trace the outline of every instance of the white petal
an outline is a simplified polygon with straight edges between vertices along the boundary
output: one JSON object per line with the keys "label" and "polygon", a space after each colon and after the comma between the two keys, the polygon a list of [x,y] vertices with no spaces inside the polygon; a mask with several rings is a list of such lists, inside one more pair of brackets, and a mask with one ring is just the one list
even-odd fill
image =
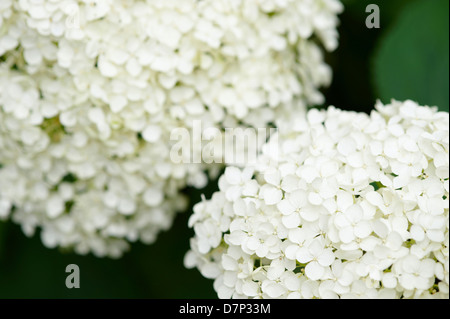
{"label": "white petal", "polygon": [[219,267],[219,265],[209,262],[202,265],[199,270],[203,276],[209,279],[214,279],[218,277],[221,273],[221,271]]}
{"label": "white petal", "polygon": [[349,207],[345,212],[346,217],[352,222],[356,222],[360,221],[363,215],[363,211],[361,207],[361,206],[356,204]]}
{"label": "white petal", "polygon": [[425,233],[423,229],[419,226],[415,225],[412,225],[410,229],[410,233],[412,238],[416,241],[422,241],[425,237]]}
{"label": "white petal", "polygon": [[382,282],[384,287],[389,288],[387,289],[392,289],[396,288],[397,284],[397,280],[395,276],[392,272],[388,273],[383,274]]}
{"label": "white petal", "polygon": [[306,263],[310,261],[314,258],[307,248],[306,247],[302,247],[298,249],[296,253],[296,259],[301,263]]}
{"label": "white petal", "polygon": [[283,282],[287,289],[288,289],[291,291],[296,291],[300,289],[300,282],[299,277],[295,274],[291,272],[285,272],[282,276],[281,278]]}
{"label": "white petal", "polygon": [[337,195],[337,204],[340,211],[343,212],[347,210],[350,206],[354,204],[354,202],[353,195],[347,192],[343,191],[339,191]]}
{"label": "white petal", "polygon": [[375,233],[380,237],[383,238],[387,237],[389,230],[389,229],[385,223],[381,220],[379,219],[375,219],[377,220],[372,221],[372,228]]}
{"label": "white petal", "polygon": [[241,175],[243,177],[241,177],[243,181],[247,181],[251,180],[252,176],[254,175],[255,169],[252,167],[248,167],[244,168]]}
{"label": "white petal", "polygon": [[41,239],[45,247],[50,248],[55,248],[58,244],[58,237],[56,232],[52,230],[47,229],[43,229],[43,230],[41,233]]}
{"label": "white petal", "polygon": [[98,61],[98,67],[102,75],[103,75],[106,77],[114,77],[118,74],[118,70],[116,66],[111,63],[104,58],[102,57],[100,57]]}
{"label": "white petal", "polygon": [[305,191],[301,190],[297,190],[289,194],[288,198],[293,205],[294,207],[299,208],[305,207],[307,204],[307,194]]}
{"label": "white petal", "polygon": [[264,97],[264,93],[259,91],[250,91],[246,90],[242,96],[242,98],[245,104],[250,108],[257,108],[263,104],[265,99]]}
{"label": "white petal", "polygon": [[284,177],[281,184],[281,187],[284,191],[289,192],[295,191],[298,187],[299,181],[298,177],[293,175],[289,175],[285,177]]}
{"label": "white petal", "polygon": [[246,216],[247,208],[247,206],[245,202],[242,198],[238,198],[233,204],[233,208],[234,214],[236,214],[238,216]]}
{"label": "white petal", "polygon": [[249,237],[246,243],[246,246],[251,250],[257,250],[261,245],[259,239],[253,236],[254,237]]}
{"label": "white petal", "polygon": [[268,247],[265,245],[260,245],[256,250],[256,252],[255,250],[257,256],[261,258],[266,257],[269,251],[268,252]]}
{"label": "white petal", "polygon": [[432,241],[440,243],[444,242],[445,238],[443,231],[439,230],[428,230],[426,233],[428,238]]}
{"label": "white petal", "polygon": [[323,199],[318,193],[314,192],[310,192],[308,195],[308,201],[313,205],[321,205],[323,201]]}
{"label": "white petal", "polygon": [[393,179],[393,185],[394,189],[397,189],[402,188],[410,183],[411,179],[411,176],[406,174],[403,174],[398,176]]}
{"label": "white petal", "polygon": [[427,200],[427,205],[426,205],[428,212],[432,214],[433,215],[441,215],[444,213],[445,201],[440,197],[432,197]]}
{"label": "white petal", "polygon": [[372,229],[369,222],[365,221],[360,221],[354,228],[354,233],[357,237],[361,238],[365,238],[371,234],[372,233]]}
{"label": "white petal", "polygon": [[230,233],[231,234],[225,235],[225,241],[233,245],[240,246],[244,241],[247,237],[247,235],[243,232],[239,230],[235,230]]}
{"label": "white petal", "polygon": [[348,243],[352,242],[355,238],[352,227],[348,227],[341,229],[339,232],[339,237],[343,243]]}
{"label": "white petal", "polygon": [[64,201],[58,196],[52,196],[47,202],[47,213],[48,217],[52,218],[56,218],[64,212],[65,206]]}
{"label": "white petal", "polygon": [[339,153],[345,156],[347,156],[355,152],[357,146],[355,141],[351,137],[347,137],[342,139],[341,139],[337,146],[337,149]]}
{"label": "white petal", "polygon": [[401,285],[402,286],[407,290],[413,290],[415,287],[416,276],[409,274],[405,273],[407,274],[403,274],[399,277],[399,281]]}
{"label": "white petal", "polygon": [[161,127],[157,125],[150,125],[145,128],[146,129],[142,132],[142,136],[144,140],[150,143],[153,143],[159,140],[161,136],[162,132]]}
{"label": "white petal", "polygon": [[266,182],[275,186],[276,186],[280,185],[281,181],[281,178],[280,173],[278,170],[274,170],[272,171],[271,171],[264,173],[264,178],[266,181]]}
{"label": "white petal", "polygon": [[283,196],[283,195],[282,191],[274,187],[268,187],[264,189],[263,198],[264,196],[264,202],[268,205],[274,205],[281,201]]}
{"label": "white petal", "polygon": [[278,210],[284,215],[291,215],[296,209],[296,207],[292,204],[290,200],[284,199],[285,200],[281,200],[277,205]]}
{"label": "white petal", "polygon": [[379,246],[382,242],[380,239],[372,236],[370,236],[363,239],[360,244],[361,249],[367,251],[373,251],[378,244]]}
{"label": "white petal", "polygon": [[380,207],[384,205],[384,201],[383,198],[379,192],[374,191],[369,193],[368,192],[365,196],[365,199],[371,204],[377,207]]}
{"label": "white petal", "polygon": [[397,139],[393,138],[388,138],[384,143],[384,152],[386,155],[387,156],[393,158],[397,158],[399,154],[398,146],[398,142]]}
{"label": "white petal", "polygon": [[222,105],[228,108],[231,108],[237,101],[236,91],[230,88],[226,88],[222,90],[221,90],[218,96],[218,102]]}
{"label": "white petal", "polygon": [[286,291],[286,288],[281,285],[277,283],[270,283],[265,287],[264,292],[267,293],[268,296],[272,298],[278,298],[283,295]]}
{"label": "white petal", "polygon": [[136,58],[131,58],[133,59],[129,59],[126,65],[126,69],[131,76],[137,76],[141,73],[142,69],[142,65],[140,64],[139,63]]}
{"label": "white petal", "polygon": [[234,167],[227,167],[225,171],[225,177],[229,184],[230,183],[232,185],[236,185],[241,183],[241,172],[238,168]]}
{"label": "white petal", "polygon": [[145,204],[151,207],[155,207],[161,204],[164,198],[164,195],[161,189],[155,188],[149,188],[144,192],[143,196],[143,200]]}
{"label": "white petal", "polygon": [[330,249],[325,249],[320,255],[317,260],[321,266],[330,266],[333,262],[335,260],[335,256],[332,250]]}
{"label": "white petal", "polygon": [[253,180],[249,180],[251,181],[246,182],[242,190],[242,195],[250,197],[255,197],[259,190],[259,185],[257,181]]}
{"label": "white petal", "polygon": [[296,255],[299,248],[299,246],[297,245],[291,245],[287,247],[285,251],[285,255],[288,259],[293,260],[297,259],[296,258]]}
{"label": "white petal", "polygon": [[313,222],[317,220],[319,217],[319,209],[318,209],[314,207],[310,206],[302,209],[300,212],[301,217],[305,220],[309,222]]}
{"label": "white petal", "polygon": [[383,146],[381,142],[377,141],[371,141],[369,145],[370,151],[372,155],[376,156],[381,155],[383,150]]}
{"label": "white petal", "polygon": [[387,238],[387,243],[388,247],[394,250],[398,250],[403,244],[403,239],[401,235],[397,232],[395,231],[391,231],[393,232],[390,232]]}
{"label": "white petal", "polygon": [[[364,159],[363,161],[362,153],[355,153],[351,154],[346,158],[348,165],[354,168],[361,168],[364,164]],[[363,170],[359,170],[359,172],[366,172]]]}
{"label": "white petal", "polygon": [[0,198],[0,219],[3,218],[5,218],[9,213],[12,207],[12,203],[9,201],[5,199]]}
{"label": "white petal", "polygon": [[222,278],[223,278],[223,282],[226,286],[231,288],[235,286],[238,279],[237,277],[237,273],[233,271],[225,271]]}
{"label": "white petal", "polygon": [[24,50],[23,55],[26,62],[31,65],[39,65],[42,61],[43,58],[40,50],[36,48],[32,48]]}
{"label": "white petal", "polygon": [[300,225],[301,221],[300,217],[298,213],[292,213],[291,215],[283,216],[282,218],[282,222],[285,227],[289,229],[298,227]]}
{"label": "white petal", "polygon": [[207,240],[203,239],[199,239],[197,243],[197,247],[200,253],[202,254],[206,254],[210,251],[211,247],[210,243]]}
{"label": "white petal", "polygon": [[306,233],[303,229],[297,228],[293,229],[290,229],[288,235],[289,240],[295,243],[299,244],[304,242],[306,238]]}
{"label": "white petal", "polygon": [[338,172],[339,168],[339,164],[335,161],[327,161],[321,165],[320,172],[322,177],[328,177],[333,176]]}
{"label": "white petal", "polygon": [[245,282],[242,287],[242,291],[246,296],[251,297],[257,296],[259,292],[259,286],[256,282],[250,281],[245,281]]}
{"label": "white petal", "polygon": [[123,110],[127,104],[128,101],[127,100],[125,96],[120,95],[116,95],[112,97],[111,98],[109,102],[110,106],[110,107],[113,113],[117,113]]}
{"label": "white petal", "polygon": [[236,200],[237,199],[241,196],[241,188],[242,187],[236,185],[228,187],[228,188],[225,193],[227,200],[231,201],[231,202]]}
{"label": "white petal", "polygon": [[280,260],[281,259],[276,259],[272,261],[270,266],[268,270],[267,271],[267,275],[268,279],[272,280],[276,280],[279,279],[284,272],[285,270],[285,268],[283,264]]}
{"label": "white petal", "polygon": [[238,262],[233,258],[229,255],[226,254],[222,256],[222,266],[225,270],[230,271],[234,271],[238,270]]}
{"label": "white petal", "polygon": [[308,183],[312,183],[318,176],[319,178],[319,174],[316,167],[308,165],[303,165],[305,166],[300,167],[299,171],[297,175],[302,179],[303,179]]}
{"label": "white petal", "polygon": [[343,213],[337,213],[334,219],[334,224],[335,224],[337,228],[344,228],[350,226],[351,224]]}
{"label": "white petal", "polygon": [[174,66],[174,61],[172,57],[157,57],[152,61],[151,66],[151,68],[156,71],[159,71],[164,73],[168,73]]}
{"label": "white petal", "polygon": [[134,213],[136,209],[136,205],[134,201],[130,199],[123,199],[119,201],[118,210],[121,214],[126,215],[130,215]]}
{"label": "white petal", "polygon": [[325,118],[325,113],[322,111],[317,110],[319,109],[312,109],[308,112],[307,117],[309,122],[313,125],[320,124],[324,122],[326,117]]}
{"label": "white petal", "polygon": [[318,262],[314,261],[309,263],[308,263],[305,268],[305,273],[308,278],[312,280],[320,280],[325,272],[325,270]]}
{"label": "white petal", "polygon": [[436,262],[433,260],[429,258],[422,260],[420,264],[419,273],[421,277],[428,278],[434,277]]}

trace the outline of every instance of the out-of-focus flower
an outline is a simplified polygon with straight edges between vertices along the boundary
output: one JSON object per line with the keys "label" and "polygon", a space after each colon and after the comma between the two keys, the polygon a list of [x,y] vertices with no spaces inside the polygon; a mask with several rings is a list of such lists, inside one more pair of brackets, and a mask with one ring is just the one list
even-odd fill
{"label": "out-of-focus flower", "polygon": [[[21,225],[26,235],[32,235],[39,227],[44,245],[72,247],[78,252],[119,257],[131,241],[141,240],[148,243],[154,241],[159,231],[169,228],[176,211],[186,207],[179,191],[187,185],[202,187],[207,181],[204,165],[173,164],[170,157],[171,146],[170,133],[179,127],[191,130],[193,120],[200,120],[204,128],[266,127],[284,114],[324,101],[319,89],[330,82],[331,69],[324,63],[322,46],[329,51],[337,46],[337,15],[343,7],[338,0],[205,0],[149,0],[145,1],[97,0],[7,0],[0,3],[0,218],[10,217]],[[216,229],[212,224],[197,228],[209,242],[205,247],[218,241],[208,235]]]}

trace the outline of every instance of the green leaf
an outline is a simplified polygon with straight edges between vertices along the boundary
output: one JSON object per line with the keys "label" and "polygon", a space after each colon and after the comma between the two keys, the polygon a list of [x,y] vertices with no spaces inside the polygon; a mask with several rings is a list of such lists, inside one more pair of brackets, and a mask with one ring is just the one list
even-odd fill
{"label": "green leaf", "polygon": [[[412,2],[406,6],[391,30],[383,37],[378,50],[374,56],[373,67],[374,82],[379,98],[386,103],[393,99],[402,100],[411,99],[423,105],[438,106],[441,111],[449,112],[449,0],[420,0]],[[383,7],[380,12],[383,14]]]}
{"label": "green leaf", "polygon": [[6,244],[6,222],[0,220],[0,262],[1,260],[3,251]]}

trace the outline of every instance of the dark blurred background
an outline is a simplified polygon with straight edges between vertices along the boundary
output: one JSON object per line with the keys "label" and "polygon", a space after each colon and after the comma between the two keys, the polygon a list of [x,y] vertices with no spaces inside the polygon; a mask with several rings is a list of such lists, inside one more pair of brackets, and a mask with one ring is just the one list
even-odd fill
{"label": "dark blurred background", "polygon": [[[401,100],[412,99],[423,105],[437,105],[443,111],[449,111],[449,0],[344,0],[345,12],[341,15],[340,46],[338,50],[328,55],[327,59],[334,71],[334,80],[330,88],[324,90],[328,104],[344,109],[370,113],[377,99],[387,103],[393,98]],[[16,224],[0,222],[0,298],[216,298],[211,281],[202,277],[197,270],[186,270],[183,265],[183,258],[189,247],[189,240],[194,232],[187,227],[187,221],[192,211],[191,207],[186,213],[178,215],[171,230],[160,235],[156,243],[152,245],[134,244],[130,252],[120,260],[100,259],[90,256],[84,256],[43,248],[38,235],[30,239],[25,237]],[[67,289],[65,285],[66,274],[65,269],[68,264],[76,264],[80,267],[81,289]],[[365,13],[367,4],[378,4],[381,14],[381,29],[366,29],[365,21],[369,13]],[[216,189],[216,182],[212,181],[205,190],[184,190],[193,203],[198,202],[202,193],[208,198]]]}

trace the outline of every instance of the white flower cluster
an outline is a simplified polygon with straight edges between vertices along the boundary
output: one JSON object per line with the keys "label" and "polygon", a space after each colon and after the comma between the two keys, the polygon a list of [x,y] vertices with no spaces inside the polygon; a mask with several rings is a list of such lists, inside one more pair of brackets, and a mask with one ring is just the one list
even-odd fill
{"label": "white flower cluster", "polygon": [[229,167],[219,181],[220,191],[195,206],[190,222],[196,234],[191,240],[191,249],[185,256],[185,266],[198,268],[204,277],[215,279],[214,287],[221,298],[449,298],[449,115],[410,101],[402,102],[393,101],[391,105],[378,104],[370,115],[342,111],[332,107],[325,111],[311,110],[306,116],[280,128],[279,134],[268,143],[255,167],[242,169]]}
{"label": "white flower cluster", "polygon": [[42,228],[42,240],[47,247],[72,247],[79,253],[92,252],[99,256],[120,256],[130,241],[152,242],[160,230],[169,228],[176,210],[185,206],[179,191],[188,184],[200,187],[206,183],[207,177],[201,165],[176,165],[170,161],[170,132],[176,128],[191,128],[193,120],[201,120],[204,127],[266,126],[275,121],[281,109],[301,109],[306,104],[322,103],[322,96],[317,89],[330,81],[330,70],[323,60],[321,44],[329,51],[337,46],[337,15],[343,7],[338,0],[103,0],[2,0],[0,4],[0,218],[10,217],[22,225],[25,234],[32,235],[36,228]]}

